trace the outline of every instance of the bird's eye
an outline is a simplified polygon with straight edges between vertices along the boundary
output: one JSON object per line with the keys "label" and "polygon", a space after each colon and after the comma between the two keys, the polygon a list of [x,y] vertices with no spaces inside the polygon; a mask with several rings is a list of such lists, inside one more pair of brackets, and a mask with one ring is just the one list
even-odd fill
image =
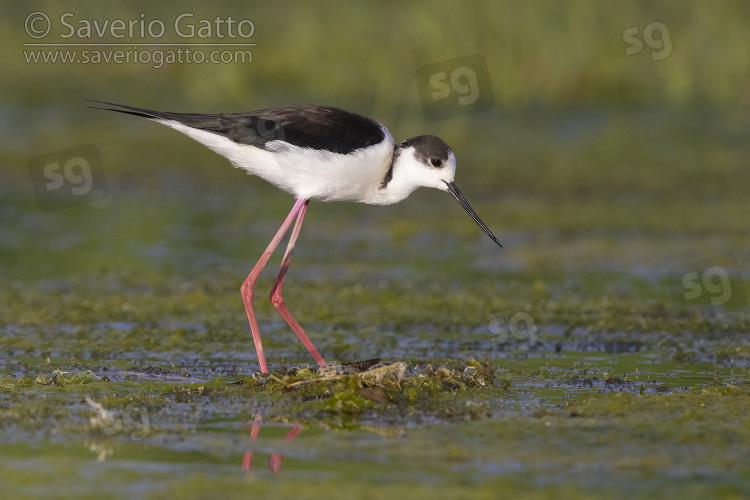
{"label": "bird's eye", "polygon": [[435,167],[439,167],[442,165],[442,161],[440,158],[432,157],[430,161],[432,166]]}

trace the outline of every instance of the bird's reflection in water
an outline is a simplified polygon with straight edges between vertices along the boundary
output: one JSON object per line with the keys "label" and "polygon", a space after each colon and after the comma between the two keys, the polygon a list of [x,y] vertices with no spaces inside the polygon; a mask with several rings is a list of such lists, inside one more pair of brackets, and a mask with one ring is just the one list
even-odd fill
{"label": "bird's reflection in water", "polygon": [[[275,473],[280,473],[283,456],[279,453],[272,453],[269,457],[268,467]],[[259,434],[261,425],[262,418],[260,414],[256,414],[254,422],[251,425],[250,440],[256,440]],[[246,451],[243,457],[242,464],[242,469],[248,471],[252,468],[253,451]],[[294,426],[286,435],[283,439],[288,441],[296,438],[301,433],[302,429],[300,426]]]}

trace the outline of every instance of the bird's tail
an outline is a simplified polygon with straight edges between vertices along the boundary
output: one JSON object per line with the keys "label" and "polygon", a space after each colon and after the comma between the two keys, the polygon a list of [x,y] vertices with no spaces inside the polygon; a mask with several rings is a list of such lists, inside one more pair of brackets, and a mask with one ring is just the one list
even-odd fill
{"label": "bird's tail", "polygon": [[102,101],[87,99],[85,99],[86,101],[116,107],[114,108],[108,107],[90,106],[88,107],[95,109],[100,109],[124,113],[144,117],[151,119],[172,119],[171,116],[175,113],[170,113],[151,110],[113,103]]}

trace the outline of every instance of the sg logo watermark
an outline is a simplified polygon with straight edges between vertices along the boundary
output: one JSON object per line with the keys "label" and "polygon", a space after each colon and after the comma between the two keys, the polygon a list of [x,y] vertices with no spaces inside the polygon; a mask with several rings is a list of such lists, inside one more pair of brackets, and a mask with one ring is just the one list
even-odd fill
{"label": "sg logo watermark", "polygon": [[672,298],[675,303],[702,305],[719,306],[729,309],[738,309],[744,307],[747,303],[743,279],[740,272],[740,266],[737,257],[731,254],[725,254],[675,266],[668,271],[668,279]]}
{"label": "sg logo watermark", "polygon": [[48,212],[101,200],[107,196],[108,190],[98,149],[92,145],[86,145],[55,152],[33,158],[28,165],[32,184],[39,209],[44,212]]}
{"label": "sg logo watermark", "polygon": [[644,48],[644,43],[651,49],[650,56],[653,61],[663,60],[671,55],[673,47],[669,29],[665,24],[659,21],[653,21],[645,26],[641,35],[640,27],[635,26],[625,29],[622,33],[622,39],[626,43],[625,54],[629,56],[638,54],[642,52]]}
{"label": "sg logo watermark", "polygon": [[277,140],[284,141],[286,136],[282,121],[277,121],[270,119],[264,119],[252,117],[248,117],[237,121],[233,128],[228,135],[229,139],[245,144],[258,145]]}
{"label": "sg logo watermark", "polygon": [[90,417],[89,422],[92,429],[100,429],[105,436],[111,436],[123,433],[128,433],[131,441],[139,441],[145,439],[151,434],[152,427],[148,410],[144,407],[133,404],[127,405],[121,408],[107,409],[102,405],[87,396],[86,401],[90,407],[97,412],[96,416]]}
{"label": "sg logo watermark", "polygon": [[478,54],[458,58],[424,66],[418,69],[415,75],[425,118],[430,121],[437,121],[486,110],[491,108],[494,103],[494,96],[488,69],[484,57]]}
{"label": "sg logo watermark", "polygon": [[488,324],[489,331],[493,336],[493,341],[502,346],[507,346],[513,341],[519,349],[528,349],[534,347],[539,341],[539,336],[537,327],[533,318],[528,312],[517,312],[508,318],[504,316],[493,317]]}

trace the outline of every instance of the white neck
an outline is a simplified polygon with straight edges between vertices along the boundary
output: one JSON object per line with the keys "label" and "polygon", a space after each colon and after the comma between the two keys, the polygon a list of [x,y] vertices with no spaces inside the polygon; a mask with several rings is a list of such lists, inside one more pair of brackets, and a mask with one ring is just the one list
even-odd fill
{"label": "white neck", "polygon": [[397,158],[393,164],[391,177],[385,184],[385,188],[379,185],[372,196],[368,197],[366,203],[386,205],[396,203],[405,199],[416,189],[420,187],[430,187],[445,190],[445,182],[452,182],[455,171],[455,160],[452,153],[450,153],[449,160],[452,165],[439,169],[426,166],[417,159],[412,148],[407,148],[395,151]]}
{"label": "white neck", "polygon": [[392,174],[390,179],[385,182],[385,186],[378,185],[373,194],[366,203],[384,205],[394,204],[407,198],[414,190],[423,185],[420,178],[414,174],[418,172],[411,163],[417,163],[414,158],[413,153],[409,150],[402,150],[398,155],[392,167]]}

